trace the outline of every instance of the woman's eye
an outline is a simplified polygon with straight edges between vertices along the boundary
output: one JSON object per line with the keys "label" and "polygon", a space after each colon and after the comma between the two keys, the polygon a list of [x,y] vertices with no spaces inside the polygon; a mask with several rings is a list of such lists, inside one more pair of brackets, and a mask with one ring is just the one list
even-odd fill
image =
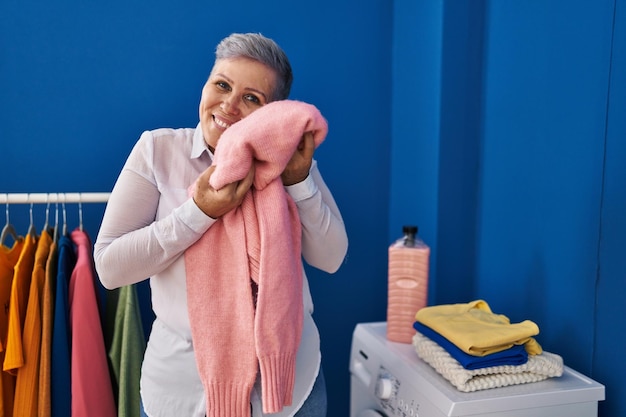
{"label": "woman's eye", "polygon": [[254,95],[250,94],[249,94],[244,97],[246,100],[251,102],[255,104],[260,104],[261,102],[259,98]]}
{"label": "woman's eye", "polygon": [[217,87],[223,90],[225,90],[230,91],[230,87],[228,83],[223,81],[218,81],[215,83]]}

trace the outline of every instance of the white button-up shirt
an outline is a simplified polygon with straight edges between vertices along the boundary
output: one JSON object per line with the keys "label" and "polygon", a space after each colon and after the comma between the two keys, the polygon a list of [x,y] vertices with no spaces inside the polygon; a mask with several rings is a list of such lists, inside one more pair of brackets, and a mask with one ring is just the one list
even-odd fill
{"label": "white button-up shirt", "polygon": [[[188,187],[211,165],[212,155],[207,148],[199,124],[196,128],[162,129],[144,132],[130,154],[112,191],[95,245],[94,254],[97,272],[105,288],[116,288],[150,278],[152,305],[156,318],[151,331],[142,367],[141,394],[145,410],[150,417],[181,416],[203,417],[206,413],[206,398],[196,365],[187,308],[184,251],[201,237],[216,221],[203,213],[188,195]],[[339,210],[314,161],[309,176],[302,182],[285,188],[296,203],[302,225],[302,253],[305,261],[312,266],[331,273],[339,268],[347,251],[347,236]],[[295,385],[292,405],[271,416],[281,417],[293,416],[308,397],[319,371],[321,359],[319,333],[312,318],[313,304],[305,274],[303,298],[305,315],[302,338],[297,356]],[[256,384],[251,397],[254,417],[261,416],[260,384]]]}

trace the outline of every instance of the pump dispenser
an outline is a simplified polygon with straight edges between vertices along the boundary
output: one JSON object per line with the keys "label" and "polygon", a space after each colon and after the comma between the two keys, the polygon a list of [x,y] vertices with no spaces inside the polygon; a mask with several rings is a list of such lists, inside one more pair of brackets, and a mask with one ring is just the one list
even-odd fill
{"label": "pump dispenser", "polygon": [[389,341],[404,343],[411,343],[415,331],[413,325],[417,311],[427,305],[430,248],[417,236],[418,226],[403,226],[403,237],[394,242],[389,248],[388,277],[387,337]]}

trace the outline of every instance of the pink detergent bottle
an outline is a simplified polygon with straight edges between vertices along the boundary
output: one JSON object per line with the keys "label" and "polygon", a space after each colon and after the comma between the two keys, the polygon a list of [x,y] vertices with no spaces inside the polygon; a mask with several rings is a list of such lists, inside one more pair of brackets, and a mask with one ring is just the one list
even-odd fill
{"label": "pink detergent bottle", "polygon": [[418,226],[403,226],[403,237],[390,245],[388,252],[389,257],[388,266],[388,295],[387,318],[387,337],[389,341],[404,343],[411,343],[415,332],[413,325],[417,311],[427,305],[430,248],[417,236]]}

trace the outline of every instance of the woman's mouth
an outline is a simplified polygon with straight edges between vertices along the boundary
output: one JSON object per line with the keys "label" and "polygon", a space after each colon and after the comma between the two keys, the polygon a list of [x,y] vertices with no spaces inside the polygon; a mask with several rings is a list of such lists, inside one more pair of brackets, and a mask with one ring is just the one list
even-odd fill
{"label": "woman's mouth", "polygon": [[214,115],[213,116],[213,120],[218,127],[224,130],[228,129],[228,128],[232,125]]}

